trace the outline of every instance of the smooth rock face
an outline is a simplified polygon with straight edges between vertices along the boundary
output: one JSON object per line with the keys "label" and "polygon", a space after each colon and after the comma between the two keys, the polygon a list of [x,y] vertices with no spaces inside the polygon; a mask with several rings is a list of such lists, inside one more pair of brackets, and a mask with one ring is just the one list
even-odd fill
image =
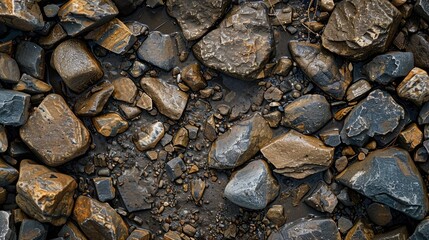
{"label": "smooth rock face", "polygon": [[411,36],[408,44],[406,44],[406,50],[412,52],[414,56],[415,65],[418,67],[423,68],[429,70],[429,61],[427,61],[427,57],[429,53],[429,35],[420,32],[412,35]]}
{"label": "smooth rock face", "polygon": [[429,235],[429,218],[427,218],[422,221],[421,221],[414,231],[413,235],[410,236],[409,240],[420,240],[427,239],[427,238]]}
{"label": "smooth rock face", "polygon": [[315,132],[325,125],[332,117],[330,105],[324,96],[315,94],[309,94],[301,97],[286,106],[284,109],[283,125],[294,129],[302,133],[306,134],[310,134]]}
{"label": "smooth rock face", "polygon": [[346,0],[336,4],[336,6],[322,35],[322,43],[324,47],[332,52],[344,57],[357,61],[366,59],[370,55],[386,51],[393,39],[401,19],[401,14],[388,0]]}
{"label": "smooth rock face", "polygon": [[151,209],[151,198],[149,190],[150,183],[144,182],[140,177],[138,170],[134,169],[129,170],[125,170],[123,174],[118,178],[118,187],[119,193],[124,204],[128,212],[132,212],[144,210]]}
{"label": "smooth rock face", "polygon": [[210,32],[193,46],[193,52],[198,59],[208,67],[245,80],[255,79],[267,61],[268,61],[273,50],[273,33],[269,23],[266,6],[261,2],[247,2],[233,7],[220,24],[218,28]]}
{"label": "smooth rock face", "polygon": [[21,41],[17,46],[15,54],[15,58],[19,66],[21,71],[30,75],[38,79],[44,79],[45,67],[45,52],[43,48],[36,44],[32,42],[28,41]]}
{"label": "smooth rock face", "polygon": [[83,124],[73,113],[69,108],[67,104],[61,96],[56,94],[49,94],[40,104],[31,115],[25,125],[20,128],[20,137],[26,144],[43,162],[49,166],[59,166],[85,153],[91,143],[90,134]]}
{"label": "smooth rock face", "polygon": [[209,167],[219,169],[231,169],[241,165],[253,157],[260,149],[262,147],[269,142],[272,137],[272,131],[265,119],[259,114],[255,114],[252,118],[240,122],[235,125],[227,132],[219,136],[215,142],[212,145],[209,153],[208,160]]}
{"label": "smooth rock face", "polygon": [[110,177],[99,177],[93,179],[99,201],[104,202],[111,200],[115,198],[115,189],[113,185],[112,181]]}
{"label": "smooth rock face", "polygon": [[20,70],[18,65],[16,61],[7,54],[5,53],[0,53],[0,80],[7,83],[16,83],[19,81],[20,77]]}
{"label": "smooth rock face", "polygon": [[389,135],[397,129],[405,115],[404,109],[398,104],[395,101],[388,93],[380,90],[373,91],[351,111],[345,120],[343,128],[341,131],[341,137],[344,144],[362,146],[368,141],[370,137],[374,137],[378,142],[382,138]]}
{"label": "smooth rock face", "polygon": [[329,168],[333,161],[334,151],[335,148],[325,146],[322,141],[314,137],[301,134],[291,129],[289,132],[278,137],[272,140],[260,150],[267,160],[274,165],[276,169],[274,171],[288,177],[299,179],[301,179],[313,174],[323,171]]}
{"label": "smooth rock face", "polygon": [[47,238],[48,232],[44,225],[37,221],[30,219],[24,219],[22,223],[21,224],[19,234],[19,240],[44,240]]}
{"label": "smooth rock face", "polygon": [[228,6],[229,6],[232,0],[205,0],[201,1],[197,0],[167,0],[166,2],[167,10],[170,16],[174,17],[177,21],[182,30],[184,37],[188,40],[195,40],[203,36],[216,22],[223,14]]}
{"label": "smooth rock face", "polygon": [[13,183],[18,177],[18,171],[14,168],[8,164],[6,163],[0,158],[0,187],[3,187]]}
{"label": "smooth rock face", "polygon": [[70,0],[63,5],[60,9],[58,13],[59,19],[60,17],[61,24],[69,36],[74,36],[88,32],[96,28],[113,19],[119,12],[114,3],[109,0],[94,0],[90,1],[84,0]]}
{"label": "smooth rock face", "polygon": [[21,209],[29,216],[41,222],[47,222],[57,226],[61,226],[66,222],[72,211],[74,201],[73,196],[78,183],[70,176],[52,171],[46,167],[35,163],[29,160],[23,160],[20,165],[19,178],[17,185],[17,191],[16,202]]}
{"label": "smooth rock face", "polygon": [[16,238],[15,228],[14,225],[14,221],[11,213],[6,211],[0,211],[0,239],[11,240],[15,240]]}
{"label": "smooth rock face", "polygon": [[133,103],[136,97],[137,93],[137,88],[135,84],[130,78],[125,77],[121,77],[112,81],[113,87],[114,85],[113,97],[114,99],[130,103]]}
{"label": "smooth rock face", "polygon": [[398,95],[402,98],[410,101],[414,103],[419,106],[423,104],[429,100],[429,77],[426,71],[415,66],[409,73],[402,82],[398,85],[397,90]]}
{"label": "smooth rock face", "polygon": [[7,125],[18,126],[23,125],[27,121],[30,104],[30,95],[16,91],[0,89],[0,124]]}
{"label": "smooth rock face", "polygon": [[18,91],[22,91],[27,93],[32,94],[46,93],[51,91],[52,90],[52,86],[42,81],[24,73],[21,78],[19,82],[13,87],[13,90]]}
{"label": "smooth rock face", "polygon": [[410,52],[392,52],[377,56],[364,66],[364,73],[368,76],[369,80],[377,82],[381,84],[386,85],[390,83],[397,78],[404,77],[413,69],[414,65],[414,55]]}
{"label": "smooth rock face", "polygon": [[344,96],[348,87],[352,80],[351,74],[345,62],[331,53],[323,49],[320,45],[303,42],[290,42],[289,47],[292,57],[303,71],[311,80],[314,83],[325,92],[336,99],[341,100]]}
{"label": "smooth rock face", "polygon": [[176,64],[178,59],[178,52],[175,40],[172,36],[167,34],[163,34],[157,31],[152,31],[148,36],[141,45],[137,53],[139,58],[156,66],[166,71],[170,71]]}
{"label": "smooth rock face", "polygon": [[22,0],[18,1],[14,0],[4,0],[0,6],[0,22],[4,23],[10,27],[25,31],[30,31],[39,30],[43,28],[45,24],[41,11],[38,4],[36,0]]}
{"label": "smooth rock face", "polygon": [[174,85],[169,84],[160,79],[156,78],[150,78],[146,77],[141,79],[140,85],[146,93],[153,101],[159,112],[164,115],[173,120],[179,120],[183,113],[186,107],[189,95],[184,92]]}
{"label": "smooth rock face", "polygon": [[162,138],[164,136],[165,130],[163,125],[162,122],[157,122],[153,124],[146,128],[142,128],[142,131],[138,133],[133,137],[133,141],[139,151],[145,151],[154,148],[156,145]]}
{"label": "smooth rock face", "polygon": [[92,54],[84,42],[75,39],[71,39],[61,43],[61,44],[57,46],[52,55],[51,64],[56,70],[69,88],[76,92],[82,92],[103,76],[103,71],[99,63]]}
{"label": "smooth rock face", "polygon": [[110,82],[106,81],[102,81],[96,85],[91,88],[90,90],[83,94],[83,96],[78,99],[74,107],[75,113],[81,116],[94,116],[98,114],[102,111],[104,106],[107,102],[109,98],[112,94],[114,90],[114,86]]}
{"label": "smooth rock face", "polygon": [[299,219],[292,222],[288,223],[281,228],[278,232],[274,232],[269,236],[268,240],[286,240],[295,239],[318,240],[322,239],[337,240],[341,240],[341,236],[335,223],[332,219],[322,219],[316,218],[314,219]]}
{"label": "smooth rock face", "polygon": [[113,137],[117,135],[118,134],[125,132],[128,128],[128,122],[122,118],[119,114],[115,113],[107,113],[102,115],[92,118],[92,122],[96,129],[99,133],[106,137]]}
{"label": "smooth rock face", "polygon": [[255,210],[260,210],[265,208],[267,204],[276,198],[279,192],[279,185],[272,175],[267,163],[261,160],[257,160],[252,162],[251,162],[243,168],[233,173],[230,180],[225,188],[224,196],[232,202],[242,207]]}
{"label": "smooth rock face", "polygon": [[382,203],[411,217],[417,219],[423,219],[426,215],[429,205],[425,186],[421,176],[413,161],[407,151],[399,148],[389,148],[381,150],[377,150],[369,154],[364,161],[357,161],[337,176],[337,181],[375,201]]}

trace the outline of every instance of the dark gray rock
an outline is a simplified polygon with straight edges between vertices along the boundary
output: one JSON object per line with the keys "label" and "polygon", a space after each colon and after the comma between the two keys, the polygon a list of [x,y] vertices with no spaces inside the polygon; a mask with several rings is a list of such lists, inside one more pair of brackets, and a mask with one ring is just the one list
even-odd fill
{"label": "dark gray rock", "polygon": [[0,89],[0,124],[7,125],[18,126],[22,125],[27,121],[28,117],[28,113],[30,105],[30,95],[16,91]]}
{"label": "dark gray rock", "polygon": [[344,121],[344,125],[341,131],[341,137],[344,144],[362,146],[373,136],[378,142],[390,142],[387,140],[381,138],[395,138],[392,133],[396,132],[397,128],[404,127],[401,123],[405,116],[404,109],[391,97],[389,93],[379,90],[374,90],[352,110]]}
{"label": "dark gray rock", "polygon": [[272,176],[271,171],[267,163],[261,160],[256,160],[248,164],[243,168],[233,173],[230,180],[224,190],[224,196],[232,202],[242,207],[255,210],[259,210],[264,209],[267,205],[269,203],[277,197],[280,188],[275,178]]}
{"label": "dark gray rock", "polygon": [[219,25],[219,27],[205,35],[202,39],[193,46],[194,56],[208,67],[245,80],[249,80],[256,79],[269,59],[273,50],[273,32],[269,22],[268,13],[266,6],[263,2],[245,2],[239,5],[235,5]]}
{"label": "dark gray rock", "polygon": [[120,14],[125,15],[127,15],[131,13],[137,9],[137,7],[141,5],[144,1],[145,0],[113,0],[113,1],[118,9],[119,9]]}
{"label": "dark gray rock", "polygon": [[413,69],[414,65],[414,55],[410,52],[391,52],[381,55],[377,56],[364,66],[363,70],[369,80],[377,82],[381,84],[386,85],[390,83],[397,78],[404,77]]}
{"label": "dark gray rock", "polygon": [[378,234],[374,236],[374,240],[407,240],[409,235],[407,230],[406,226],[403,226],[382,234]]}
{"label": "dark gray rock", "polygon": [[414,233],[410,236],[409,240],[425,240],[429,238],[429,218],[427,218],[422,221],[421,221],[414,231]]}
{"label": "dark gray rock", "polygon": [[167,71],[170,71],[173,67],[177,65],[178,61],[178,53],[177,46],[175,40],[172,36],[167,34],[163,34],[157,31],[152,31],[148,36],[141,45],[137,53],[139,58],[154,65],[155,66]]}
{"label": "dark gray rock", "polygon": [[429,205],[425,185],[420,174],[408,152],[399,148],[387,148],[371,152],[365,159],[365,161],[357,161],[337,176],[337,180],[341,183],[366,196],[374,201],[382,203],[411,217],[417,219],[423,219],[426,215]]}
{"label": "dark gray rock", "polygon": [[302,218],[286,224],[278,232],[274,232],[269,236],[268,240],[287,240],[294,239],[317,240],[323,239],[330,240],[341,240],[341,236],[335,223],[332,219],[322,219],[318,218],[308,219]]}
{"label": "dark gray rock", "polygon": [[99,201],[104,202],[109,201],[115,198],[115,189],[112,182],[112,179],[108,177],[98,177],[100,178],[95,178],[93,179],[98,198]]}
{"label": "dark gray rock", "polygon": [[32,42],[28,41],[23,41],[18,44],[15,54],[15,58],[19,66],[21,71],[30,75],[38,79],[44,79],[45,67],[45,52],[43,48],[36,44]]}
{"label": "dark gray rock", "polygon": [[43,224],[35,220],[29,219],[24,219],[20,227],[19,236],[18,240],[45,240],[47,237],[48,232],[47,231]]}
{"label": "dark gray rock", "polygon": [[155,182],[150,178],[145,179],[141,179],[139,171],[135,168],[125,170],[123,174],[118,178],[118,184],[117,184],[120,196],[123,201],[126,208],[129,212],[141,211],[142,210],[150,209],[153,201],[151,198],[151,193],[153,193],[156,187]]}
{"label": "dark gray rock", "polygon": [[16,61],[7,54],[3,53],[0,53],[0,80],[5,82],[8,83],[16,83],[19,81],[20,77],[21,76],[19,67]]}
{"label": "dark gray rock", "polygon": [[292,57],[303,71],[311,80],[315,84],[326,93],[338,100],[341,100],[344,96],[348,87],[352,80],[351,74],[345,62],[331,53],[323,49],[320,45],[303,42],[290,42],[289,47]]}
{"label": "dark gray rock", "polygon": [[343,234],[346,234],[348,230],[352,228],[353,226],[353,225],[352,221],[347,218],[344,217],[340,217],[338,220],[338,227],[339,231]]}
{"label": "dark gray rock", "polygon": [[70,221],[69,221],[64,225],[63,226],[58,234],[59,237],[63,237],[66,240],[66,239],[71,240],[87,240],[87,238],[85,236],[77,226]]}
{"label": "dark gray rock", "polygon": [[361,221],[363,220],[358,220],[354,225],[348,232],[345,238],[345,239],[350,240],[372,240],[374,237],[374,233],[370,226],[365,222]]}
{"label": "dark gray rock", "polygon": [[320,131],[319,136],[324,143],[324,144],[328,146],[335,147],[341,144],[341,139],[340,132],[338,128],[328,128]]}
{"label": "dark gray rock", "polygon": [[173,181],[180,177],[186,170],[186,166],[182,159],[179,157],[177,157],[167,162],[165,167],[167,175],[171,181]]}
{"label": "dark gray rock", "polygon": [[421,108],[419,113],[418,120],[419,125],[429,124],[429,102],[426,102]]}
{"label": "dark gray rock", "polygon": [[380,226],[385,226],[389,224],[392,220],[392,215],[389,207],[385,205],[378,203],[371,203],[367,208],[367,213],[370,220],[374,223]]}
{"label": "dark gray rock", "polygon": [[0,7],[0,22],[4,23],[10,27],[25,31],[31,31],[40,30],[44,27],[45,23],[37,0],[24,0],[20,1],[12,0],[2,0]]}
{"label": "dark gray rock", "polygon": [[4,211],[0,211],[0,239],[9,240],[15,240],[16,238],[15,228],[12,214],[10,212]]}
{"label": "dark gray rock", "polygon": [[425,0],[417,0],[414,6],[414,11],[418,14],[428,22],[429,22],[429,1]]}
{"label": "dark gray rock", "polygon": [[315,209],[321,212],[325,212],[332,213],[338,203],[337,197],[335,195],[328,187],[324,182],[319,182],[319,183],[310,195],[305,199],[305,203]]}
{"label": "dark gray rock", "polygon": [[409,40],[408,44],[406,44],[406,51],[412,52],[414,55],[414,61],[416,66],[419,67],[426,69],[429,69],[429,60],[428,62],[427,57],[429,54],[429,35],[420,32],[412,35],[411,36]]}

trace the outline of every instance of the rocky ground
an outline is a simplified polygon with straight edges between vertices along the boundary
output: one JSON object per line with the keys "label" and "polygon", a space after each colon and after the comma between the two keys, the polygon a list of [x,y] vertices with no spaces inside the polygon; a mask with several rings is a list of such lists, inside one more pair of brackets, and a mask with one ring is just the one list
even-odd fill
{"label": "rocky ground", "polygon": [[428,197],[429,149],[429,2],[425,0],[271,0],[259,1],[225,0],[76,0],[60,1],[37,0],[1,0],[0,6],[0,239],[144,240],[155,239],[175,240],[208,239],[413,239],[429,239]]}

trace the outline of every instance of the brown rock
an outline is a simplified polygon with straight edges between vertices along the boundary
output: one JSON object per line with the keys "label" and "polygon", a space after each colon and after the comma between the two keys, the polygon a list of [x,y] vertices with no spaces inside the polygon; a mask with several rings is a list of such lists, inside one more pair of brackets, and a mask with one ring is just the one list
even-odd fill
{"label": "brown rock", "polygon": [[196,203],[200,203],[198,202],[202,199],[206,186],[205,181],[199,178],[198,178],[191,181],[191,195],[195,202]]}
{"label": "brown rock", "polygon": [[264,93],[264,99],[268,101],[280,101],[282,99],[283,93],[279,88],[272,86],[271,87],[267,89]]}
{"label": "brown rock", "polygon": [[272,112],[263,116],[264,118],[272,128],[276,128],[278,127],[280,122],[282,118],[282,115],[280,111],[275,111],[273,112]]}
{"label": "brown rock", "polygon": [[370,91],[372,87],[370,83],[367,81],[362,79],[354,83],[349,87],[347,91],[346,96],[347,101],[353,101],[358,99],[363,96],[368,92]]}
{"label": "brown rock", "polygon": [[151,235],[149,231],[144,229],[140,229],[138,228],[134,230],[127,239],[128,240],[151,240]]}
{"label": "brown rock", "polygon": [[5,127],[2,125],[0,125],[0,153],[6,152],[6,151],[8,148],[8,141]]}
{"label": "brown rock", "polygon": [[90,144],[90,134],[83,124],[73,113],[69,108],[64,100],[60,95],[54,94],[49,94],[35,110],[28,119],[27,123],[20,128],[20,134],[21,138],[32,151],[46,164],[50,166],[59,166],[85,153]]}
{"label": "brown rock", "polygon": [[286,218],[284,214],[284,209],[282,205],[274,205],[267,211],[266,216],[273,224],[279,227],[283,225],[286,221]]}
{"label": "brown rock", "polygon": [[412,151],[419,145],[420,145],[423,140],[423,134],[421,130],[419,128],[416,123],[412,123],[407,127],[403,130],[400,133],[398,138],[399,142],[403,148],[411,152]]}
{"label": "brown rock", "polygon": [[125,132],[128,128],[128,122],[122,118],[119,114],[115,113],[108,113],[92,118],[92,122],[99,133],[106,137],[113,137],[117,135],[118,134]]}
{"label": "brown rock", "polygon": [[43,28],[45,24],[42,14],[37,1],[33,0],[24,0],[20,1],[12,0],[2,0],[0,7],[0,21],[13,28],[25,31],[32,31],[39,30]]}
{"label": "brown rock", "polygon": [[81,232],[77,226],[70,221],[68,221],[61,229],[59,233],[58,234],[59,237],[62,237],[66,239],[75,240],[87,240],[86,236]]}
{"label": "brown rock", "polygon": [[213,114],[209,117],[208,117],[205,123],[204,128],[204,135],[208,140],[213,142],[217,138],[216,125]]}
{"label": "brown rock", "polygon": [[142,112],[143,111],[139,108],[134,106],[130,106],[126,104],[121,104],[119,106],[121,110],[124,114],[127,119],[133,119],[139,116]]}
{"label": "brown rock", "polygon": [[200,90],[205,88],[207,85],[206,81],[203,76],[202,74],[200,65],[198,63],[195,63],[188,65],[182,69],[181,73],[181,77],[182,79],[186,84],[188,86],[194,91],[196,92]]}
{"label": "brown rock", "polygon": [[288,76],[293,67],[293,63],[292,60],[287,57],[281,57],[274,68],[272,73],[276,75],[284,76]]}
{"label": "brown rock", "polygon": [[311,186],[306,183],[302,183],[304,184],[301,184],[293,190],[292,195],[293,196],[292,205],[295,207],[299,205],[304,196],[308,193],[311,188],[309,187]]}
{"label": "brown rock", "polygon": [[196,233],[197,229],[195,228],[191,225],[189,224],[185,224],[187,225],[183,226],[183,232],[188,236],[193,237]]}
{"label": "brown rock", "polygon": [[367,207],[367,213],[371,221],[376,224],[380,226],[385,226],[391,222],[392,220],[392,215],[389,207],[385,205],[378,203],[373,203]]}
{"label": "brown rock", "polygon": [[29,216],[41,222],[47,222],[59,227],[65,223],[70,215],[72,210],[74,201],[73,197],[77,184],[73,178],[67,175],[52,171],[46,167],[35,163],[29,160],[23,160],[20,164],[19,179],[17,183],[17,191],[16,202],[21,209]]}
{"label": "brown rock", "polygon": [[360,221],[356,222],[354,226],[350,229],[345,238],[345,240],[372,240],[374,237],[374,233],[372,229],[366,224],[359,220]]}
{"label": "brown rock", "polygon": [[25,92],[31,94],[46,93],[51,91],[52,89],[51,85],[48,84],[42,81],[24,73],[21,77],[20,81],[12,88],[14,89],[12,90]]}
{"label": "brown rock", "polygon": [[113,95],[112,95],[114,99],[130,103],[133,103],[137,95],[137,88],[134,82],[130,79],[125,77],[121,77],[112,81],[112,83],[114,87]]}
{"label": "brown rock", "polygon": [[136,134],[133,138],[133,141],[139,151],[145,151],[154,148],[159,141],[161,140],[165,133],[165,130],[163,125],[162,122],[156,122],[151,125],[147,127],[142,127],[141,131]]}
{"label": "brown rock", "polygon": [[58,43],[67,37],[67,34],[60,24],[56,24],[47,36],[41,36],[39,40],[39,44],[43,47],[49,49],[53,47]]}
{"label": "brown rock", "polygon": [[114,86],[110,82],[106,81],[103,81],[94,86],[80,97],[78,99],[74,107],[75,112],[77,115],[89,117],[94,116],[100,113],[110,97],[114,90]]}
{"label": "brown rock", "polygon": [[153,104],[152,100],[147,94],[143,92],[140,97],[137,101],[136,106],[140,108],[145,110],[150,111],[153,109]]}
{"label": "brown rock", "polygon": [[321,212],[325,212],[332,213],[338,203],[337,197],[335,195],[328,187],[324,182],[320,182],[310,195],[309,197],[305,199],[305,203],[315,209]]}
{"label": "brown rock", "polygon": [[9,83],[16,83],[19,81],[20,77],[20,70],[18,65],[16,61],[7,54],[3,53],[0,53],[0,80]]}
{"label": "brown rock", "polygon": [[5,162],[0,158],[0,187],[3,187],[13,183],[18,177],[18,171],[14,168]]}
{"label": "brown rock", "polygon": [[182,126],[176,133],[173,138],[173,145],[176,146],[186,148],[189,142],[189,133],[187,129],[183,127]]}
{"label": "brown rock", "polygon": [[164,240],[180,240],[182,239],[179,234],[178,232],[174,231],[168,231],[168,232],[164,234]]}
{"label": "brown rock", "polygon": [[429,77],[426,71],[415,66],[409,73],[402,82],[398,85],[397,90],[399,97],[412,102],[419,106],[428,101],[429,99]]}

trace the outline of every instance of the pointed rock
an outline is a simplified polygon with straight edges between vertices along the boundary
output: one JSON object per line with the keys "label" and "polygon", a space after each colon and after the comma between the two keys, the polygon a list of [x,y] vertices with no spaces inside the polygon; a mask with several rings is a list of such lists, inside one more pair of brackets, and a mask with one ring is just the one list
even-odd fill
{"label": "pointed rock", "polygon": [[0,5],[0,21],[13,28],[25,31],[33,31],[42,29],[44,27],[45,23],[37,0],[22,0],[18,1],[14,0],[2,0],[2,2]]}

